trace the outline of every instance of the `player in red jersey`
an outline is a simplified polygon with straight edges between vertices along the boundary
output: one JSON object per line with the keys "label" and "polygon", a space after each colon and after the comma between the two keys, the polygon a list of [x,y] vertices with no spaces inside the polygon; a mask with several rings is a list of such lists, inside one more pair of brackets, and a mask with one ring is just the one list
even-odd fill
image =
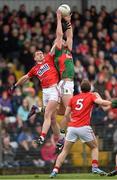
{"label": "player in red jersey", "polygon": [[93,107],[95,103],[102,106],[112,106],[113,104],[113,102],[105,100],[104,100],[96,93],[94,93],[90,92],[91,86],[88,80],[83,80],[81,84],[81,93],[71,98],[71,99],[66,109],[64,118],[61,125],[62,125],[63,128],[68,124],[67,132],[64,146],[62,151],[57,158],[55,166],[50,176],[52,178],[56,176],[59,170],[70,150],[73,144],[79,139],[83,142],[87,144],[91,149],[92,163],[92,171],[93,173],[97,173],[103,175],[105,175],[105,172],[99,169],[98,166],[98,147],[96,138],[92,129],[90,125],[91,114]]}
{"label": "player in red jersey", "polygon": [[[54,58],[52,54],[50,53],[48,53],[45,57],[42,51],[36,51],[34,55],[34,60],[36,63],[36,65],[25,75],[19,79],[13,87],[11,87],[11,90],[14,90],[17,86],[21,85],[31,78],[35,76],[39,79],[42,87],[43,97],[43,106],[47,108],[45,108],[44,118],[44,122],[42,132],[42,137],[44,137],[47,133],[49,129],[50,125],[52,127],[54,134],[58,136],[59,134],[59,129],[57,124],[55,121],[55,115],[56,109],[58,105],[59,99],[59,95],[57,87],[57,84],[59,80],[59,76],[57,71],[54,65]],[[42,138],[39,143],[43,143],[44,139],[45,138]],[[53,119],[52,123],[51,125],[51,119]],[[48,125],[49,123],[49,127]]]}

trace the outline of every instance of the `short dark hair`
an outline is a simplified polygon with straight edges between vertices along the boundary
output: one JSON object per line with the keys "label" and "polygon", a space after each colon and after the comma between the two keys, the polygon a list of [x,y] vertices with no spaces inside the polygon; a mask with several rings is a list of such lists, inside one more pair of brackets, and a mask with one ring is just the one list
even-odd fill
{"label": "short dark hair", "polygon": [[85,93],[88,92],[90,92],[91,88],[91,84],[90,84],[89,80],[86,79],[82,80],[80,87],[81,85],[81,91]]}

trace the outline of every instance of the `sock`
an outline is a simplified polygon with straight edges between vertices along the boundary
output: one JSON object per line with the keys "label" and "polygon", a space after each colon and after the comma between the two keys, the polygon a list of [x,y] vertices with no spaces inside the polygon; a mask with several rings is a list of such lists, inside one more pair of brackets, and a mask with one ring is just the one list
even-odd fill
{"label": "sock", "polygon": [[59,167],[55,166],[53,170],[54,172],[58,173],[59,169]]}
{"label": "sock", "polygon": [[47,134],[42,132],[41,135],[45,140],[46,135]]}
{"label": "sock", "polygon": [[98,166],[98,161],[96,160],[92,160],[92,167],[97,168]]}
{"label": "sock", "polygon": [[115,166],[115,170],[117,170],[117,166]]}

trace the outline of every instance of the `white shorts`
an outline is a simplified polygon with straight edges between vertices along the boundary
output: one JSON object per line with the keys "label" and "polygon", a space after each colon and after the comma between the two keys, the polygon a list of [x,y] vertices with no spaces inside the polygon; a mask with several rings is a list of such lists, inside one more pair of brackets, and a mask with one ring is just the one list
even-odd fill
{"label": "white shorts", "polygon": [[45,88],[42,90],[43,94],[43,105],[44,107],[47,106],[48,102],[51,100],[55,101],[59,103],[60,102],[59,91],[57,85],[53,86],[52,86],[48,88]]}
{"label": "white shorts", "polygon": [[94,134],[93,129],[89,126],[85,126],[81,127],[68,127],[66,136],[66,140],[71,142],[75,142],[80,139],[82,142],[89,142],[95,140],[96,138]]}
{"label": "white shorts", "polygon": [[74,82],[72,81],[67,81],[61,80],[58,85],[59,93],[60,93],[60,97],[62,97],[64,95],[73,95],[74,89]]}

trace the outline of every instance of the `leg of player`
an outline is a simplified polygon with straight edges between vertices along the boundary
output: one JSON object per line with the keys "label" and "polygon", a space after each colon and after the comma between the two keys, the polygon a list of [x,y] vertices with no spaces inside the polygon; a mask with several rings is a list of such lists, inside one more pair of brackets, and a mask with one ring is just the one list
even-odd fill
{"label": "leg of player", "polygon": [[115,161],[116,167],[115,165],[115,170],[114,170],[107,174],[107,176],[113,176],[117,175],[117,155],[116,153]]}
{"label": "leg of player", "polygon": [[57,112],[53,113],[51,120],[51,126],[54,136],[55,143],[56,141],[57,143],[60,135],[60,127],[56,120],[56,113]]}
{"label": "leg of player", "polygon": [[[65,110],[70,100],[73,96],[74,86],[74,84],[72,80],[61,80],[58,86],[61,98],[62,102],[62,108],[59,108],[60,111],[62,109],[63,111],[63,107],[64,105],[64,110]],[[61,115],[63,112],[62,113],[59,112]]]}
{"label": "leg of player", "polygon": [[69,102],[73,95],[69,94],[70,95],[63,95],[62,100],[65,107],[66,108]]}
{"label": "leg of player", "polygon": [[[69,102],[73,95],[73,83],[70,81],[63,81],[63,80],[59,83],[61,83],[62,81],[63,85],[60,85],[60,89],[59,87],[60,93],[62,97],[61,100],[62,98],[62,103],[64,107],[65,110]],[[60,137],[58,143],[56,145],[56,153],[59,154],[62,150],[64,144],[64,140],[65,132],[63,134],[63,129],[61,129],[60,132]],[[64,113],[61,111],[60,113],[61,108],[59,108],[59,112],[60,114]]]}
{"label": "leg of player", "polygon": [[50,100],[47,105],[45,111],[44,118],[44,122],[42,127],[42,131],[41,135],[38,140],[34,141],[38,144],[41,144],[41,146],[44,142],[46,135],[47,134],[49,129],[51,125],[51,121],[53,113],[57,112],[56,111],[57,105],[58,107],[58,102],[56,101]]}
{"label": "leg of player", "polygon": [[85,143],[91,148],[92,163],[92,173],[96,174],[105,175],[107,174],[103,171],[104,170],[99,169],[98,164],[98,155],[99,153],[98,146],[96,138],[92,141],[88,142]]}
{"label": "leg of player", "polygon": [[71,149],[71,148],[74,143],[73,143],[69,141],[65,141],[65,143],[62,151],[57,158],[54,168],[50,176],[50,178],[52,178],[56,176],[58,174],[59,170],[63,163],[66,157]]}
{"label": "leg of player", "polygon": [[[62,150],[64,145],[65,133],[64,129],[60,129],[60,134],[58,142],[56,145],[56,153],[59,154]],[[72,96],[71,94],[68,95],[63,95],[62,97],[62,101],[65,108],[65,110]],[[61,124],[60,125],[61,127]],[[64,132],[63,133],[63,131],[64,131]]]}

